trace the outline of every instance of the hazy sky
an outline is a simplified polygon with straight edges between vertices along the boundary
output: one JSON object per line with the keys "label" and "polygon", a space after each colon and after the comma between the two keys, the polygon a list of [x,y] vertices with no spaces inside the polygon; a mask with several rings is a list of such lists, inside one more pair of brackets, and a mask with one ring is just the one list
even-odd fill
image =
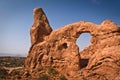
{"label": "hazy sky", "polygon": [[[120,24],[120,0],[0,0],[0,53],[8,53],[26,55],[29,49],[30,45],[30,41],[29,30],[33,23],[33,9],[37,7],[42,7],[45,12],[47,16],[51,26],[53,29],[57,29],[61,27],[70,23],[77,22],[82,20],[92,22],[98,24],[100,24],[103,20],[108,19],[110,19],[117,23],[119,26]],[[80,37],[83,38],[76,43],[79,43],[81,47],[82,46],[88,45],[89,43],[90,36],[87,34],[85,34]]]}

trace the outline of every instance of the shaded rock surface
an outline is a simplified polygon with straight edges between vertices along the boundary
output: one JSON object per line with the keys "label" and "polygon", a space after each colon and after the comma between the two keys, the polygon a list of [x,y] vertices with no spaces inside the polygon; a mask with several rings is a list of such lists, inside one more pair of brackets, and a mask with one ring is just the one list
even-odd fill
{"label": "shaded rock surface", "polygon": [[[67,25],[57,30],[52,30],[46,17],[45,14],[41,8],[38,8],[34,9],[34,23],[30,31],[31,39],[31,47],[29,53],[25,62],[25,68],[29,70],[31,74],[34,71],[39,68],[43,69],[49,66],[51,66],[66,77],[69,80],[115,80],[119,80],[120,78],[120,48],[120,27],[110,20],[106,20],[104,21],[99,25],[89,22],[82,21]],[[83,33],[87,33],[91,34],[92,38],[91,39],[91,45],[86,48],[83,51],[79,52],[79,48],[76,44],[76,42],[77,38]],[[88,60],[86,61],[81,61],[83,60]]]}

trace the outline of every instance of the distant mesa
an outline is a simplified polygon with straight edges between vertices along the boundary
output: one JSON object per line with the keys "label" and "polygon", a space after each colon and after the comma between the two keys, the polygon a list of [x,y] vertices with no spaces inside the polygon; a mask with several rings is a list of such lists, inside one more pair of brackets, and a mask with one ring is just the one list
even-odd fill
{"label": "distant mesa", "polygon": [[[115,78],[119,78],[120,74],[120,27],[110,20],[107,20],[103,21],[100,25],[89,22],[86,22],[82,21],[70,24],[63,27],[57,30],[52,30],[52,29],[45,14],[42,9],[43,8],[35,8],[34,11],[34,23],[30,30],[31,42],[31,47],[28,54],[27,58],[25,61],[25,69],[28,70],[32,77],[33,73],[37,73],[36,69],[41,68],[39,69],[44,69],[49,66],[53,67],[56,70],[61,74],[65,76],[68,80],[114,80]],[[91,45],[90,45],[85,49],[83,51],[79,52],[79,48],[77,44],[76,45],[76,41],[78,38],[82,33],[87,33],[91,34],[92,38],[91,39]]]}

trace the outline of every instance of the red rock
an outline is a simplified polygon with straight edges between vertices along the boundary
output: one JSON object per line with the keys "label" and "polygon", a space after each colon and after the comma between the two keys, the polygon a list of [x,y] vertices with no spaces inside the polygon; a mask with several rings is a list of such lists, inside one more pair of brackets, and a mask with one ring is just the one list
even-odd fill
{"label": "red rock", "polygon": [[52,32],[52,28],[50,26],[46,16],[42,9],[43,8],[35,8],[34,11],[34,23],[30,30],[31,39],[31,43],[32,45],[37,43],[40,42],[44,41],[44,37],[48,35]]}
{"label": "red rock", "polygon": [[[52,30],[50,26],[44,13],[41,8],[38,8],[34,10],[34,23],[31,29],[31,39],[32,43],[31,46],[29,53],[25,62],[25,68],[29,70],[29,71],[33,71],[38,68],[42,68],[43,69],[48,66],[52,66],[53,67],[59,72],[62,74],[63,74],[70,80],[85,80],[83,79],[90,80],[112,80],[115,78],[119,78],[120,74],[120,49],[119,51],[120,45],[120,27],[113,22],[109,20],[106,20],[99,25],[89,22],[83,22],[85,21],[78,22],[71,24],[65,26],[57,30]],[[77,38],[83,33],[90,33],[92,37],[91,40],[91,45],[85,49],[83,51],[79,52],[79,48],[76,44],[76,42]],[[82,60],[81,62],[82,59],[89,59],[88,64],[86,64],[86,68],[84,65],[84,69],[81,65],[84,64]],[[42,14],[42,18],[41,16]]]}

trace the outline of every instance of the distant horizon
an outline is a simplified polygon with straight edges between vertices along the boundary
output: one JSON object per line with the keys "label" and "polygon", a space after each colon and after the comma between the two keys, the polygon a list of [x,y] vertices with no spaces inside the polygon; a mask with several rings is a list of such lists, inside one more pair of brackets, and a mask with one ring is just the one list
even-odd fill
{"label": "distant horizon", "polygon": [[17,54],[13,53],[0,53],[0,57],[27,57],[27,55],[24,55],[20,53],[15,53]]}

